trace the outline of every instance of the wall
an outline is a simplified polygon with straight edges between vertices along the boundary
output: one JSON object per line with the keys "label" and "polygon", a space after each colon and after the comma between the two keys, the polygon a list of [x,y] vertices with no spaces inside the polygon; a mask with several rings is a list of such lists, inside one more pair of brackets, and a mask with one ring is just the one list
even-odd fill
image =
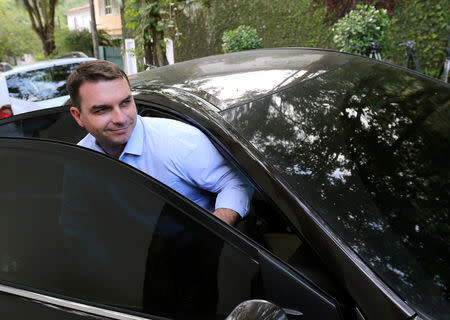
{"label": "wall", "polygon": [[69,30],[78,30],[85,29],[90,30],[90,20],[91,22],[89,7],[88,9],[82,10],[76,12],[70,13],[67,14],[67,19]]}

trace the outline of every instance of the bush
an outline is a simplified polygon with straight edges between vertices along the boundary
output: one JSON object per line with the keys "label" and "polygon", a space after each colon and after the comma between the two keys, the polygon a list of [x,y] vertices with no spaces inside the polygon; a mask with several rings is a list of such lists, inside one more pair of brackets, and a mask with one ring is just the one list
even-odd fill
{"label": "bush", "polygon": [[224,32],[222,38],[222,49],[224,53],[233,52],[237,52],[241,51],[254,49],[261,48],[262,39],[258,37],[256,29],[246,26],[242,25],[238,27],[238,28]]}
{"label": "bush", "polygon": [[[92,35],[88,30],[74,31],[69,30],[66,28],[60,29],[55,32],[55,37],[56,49],[53,55],[54,56],[62,55],[63,54],[74,51],[80,51],[91,57],[93,56],[93,48]],[[98,40],[100,46],[110,46],[111,42],[110,38],[108,34],[105,30],[98,30]]]}
{"label": "bush", "polygon": [[[183,10],[179,10],[176,18],[178,27],[182,34],[180,43],[176,46],[175,55],[176,62],[217,54],[223,52],[222,45],[222,39],[224,32],[235,28],[240,25],[248,25],[257,29],[258,35],[262,39],[261,46],[265,48],[278,47],[297,47],[336,48],[332,42],[331,26],[324,19],[326,8],[322,1],[308,0],[251,0],[229,0],[225,1],[209,0],[210,6],[206,7],[201,7],[198,1],[191,1]],[[206,35],[204,29],[209,30]]]}
{"label": "bush", "polygon": [[385,32],[389,23],[389,18],[385,9],[377,10],[374,6],[361,5],[357,5],[355,9],[351,11],[341,19],[337,21],[332,28],[334,35],[333,39],[338,48],[342,51],[363,55],[368,55],[370,51],[370,42],[385,44],[386,38]]}
{"label": "bush", "polygon": [[403,65],[406,51],[404,47],[399,47],[398,43],[415,40],[416,44],[414,50],[422,70],[426,74],[433,77],[441,77],[440,73],[442,70],[446,55],[442,48],[447,46],[447,37],[450,32],[449,28],[450,14],[450,2],[441,0],[412,0],[398,4],[398,9],[394,13],[395,20],[389,24],[387,32],[387,38],[391,45],[386,51],[387,57],[390,61],[399,65]]}

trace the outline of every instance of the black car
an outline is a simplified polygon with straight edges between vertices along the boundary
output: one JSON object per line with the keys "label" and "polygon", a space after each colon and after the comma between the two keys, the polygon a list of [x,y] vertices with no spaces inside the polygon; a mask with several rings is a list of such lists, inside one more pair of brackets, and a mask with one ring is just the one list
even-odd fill
{"label": "black car", "polygon": [[[251,214],[234,227],[230,227],[192,202],[138,170],[104,155],[75,145],[85,134],[70,116],[68,107],[48,109],[0,120],[1,205],[0,224],[0,313],[7,319],[160,319],[224,319],[241,301],[263,299],[282,307],[291,319],[450,319],[450,224],[449,220],[450,86],[410,70],[358,56],[323,50],[289,48],[258,50],[203,58],[147,71],[130,78],[135,101],[141,116],[170,118],[189,123],[201,129],[217,147],[255,185]],[[78,206],[82,225],[62,213],[64,206]],[[83,241],[73,241],[66,224],[73,224],[83,236]]]}

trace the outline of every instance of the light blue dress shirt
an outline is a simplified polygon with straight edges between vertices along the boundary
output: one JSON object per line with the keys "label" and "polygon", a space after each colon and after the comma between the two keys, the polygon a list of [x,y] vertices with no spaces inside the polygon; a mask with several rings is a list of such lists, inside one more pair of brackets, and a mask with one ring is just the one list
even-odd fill
{"label": "light blue dress shirt", "polygon": [[[125,163],[129,164],[155,178],[210,211],[219,208],[226,208],[234,210],[243,218],[248,212],[250,200],[253,193],[253,189],[248,180],[239,173],[217,150],[205,135],[197,128],[179,121],[162,118],[137,117],[136,125],[119,159]],[[77,144],[100,152],[105,153],[96,143],[95,138],[89,134]]]}

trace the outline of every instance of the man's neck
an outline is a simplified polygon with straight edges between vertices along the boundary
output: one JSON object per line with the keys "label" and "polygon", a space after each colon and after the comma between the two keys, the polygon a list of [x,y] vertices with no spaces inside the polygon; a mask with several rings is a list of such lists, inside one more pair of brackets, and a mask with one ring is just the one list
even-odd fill
{"label": "man's neck", "polygon": [[126,144],[118,145],[120,146],[109,147],[101,145],[97,140],[96,143],[106,154],[107,154],[113,158],[118,159],[119,159],[120,156],[125,147]]}

